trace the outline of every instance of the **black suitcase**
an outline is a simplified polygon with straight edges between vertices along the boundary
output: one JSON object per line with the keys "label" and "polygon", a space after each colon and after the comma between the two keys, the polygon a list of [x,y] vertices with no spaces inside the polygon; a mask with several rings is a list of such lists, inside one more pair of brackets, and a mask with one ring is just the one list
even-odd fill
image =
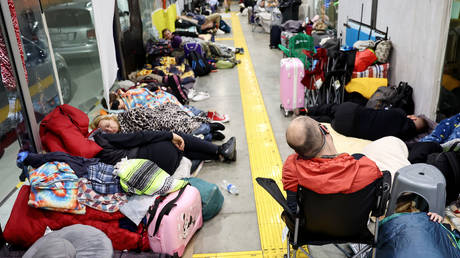
{"label": "black suitcase", "polygon": [[278,48],[278,45],[281,44],[281,27],[277,25],[273,25],[270,30],[270,48]]}

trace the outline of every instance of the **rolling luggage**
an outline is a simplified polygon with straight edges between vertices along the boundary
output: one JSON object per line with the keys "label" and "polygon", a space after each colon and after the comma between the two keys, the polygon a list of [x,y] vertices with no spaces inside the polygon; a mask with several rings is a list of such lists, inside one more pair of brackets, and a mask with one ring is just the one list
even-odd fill
{"label": "rolling luggage", "polygon": [[203,225],[202,210],[202,204],[199,191],[194,187],[187,185],[179,191],[170,194],[165,197],[161,196],[156,199],[154,204],[149,208],[147,216],[147,226],[149,242],[152,251],[159,253],[164,253],[172,255],[182,256],[186,246],[194,234]]}
{"label": "rolling luggage", "polygon": [[273,25],[271,28],[270,33],[270,43],[269,47],[272,48],[278,48],[278,45],[281,44],[281,27],[277,25]]}
{"label": "rolling luggage", "polygon": [[303,63],[297,58],[283,58],[280,63],[281,64],[280,79],[280,87],[281,107],[284,111],[284,115],[287,116],[296,108],[301,108],[305,106],[305,89],[301,81],[304,76],[304,72],[305,72]]}

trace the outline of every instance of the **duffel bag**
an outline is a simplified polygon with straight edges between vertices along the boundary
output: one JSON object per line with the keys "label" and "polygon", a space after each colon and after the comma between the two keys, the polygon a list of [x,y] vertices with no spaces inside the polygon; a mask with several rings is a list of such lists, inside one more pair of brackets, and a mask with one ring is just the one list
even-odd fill
{"label": "duffel bag", "polygon": [[191,185],[199,190],[201,196],[202,208],[202,212],[203,220],[206,221],[212,218],[219,213],[223,205],[224,197],[216,184],[211,183],[203,180],[199,178],[189,178],[185,180],[191,184]]}

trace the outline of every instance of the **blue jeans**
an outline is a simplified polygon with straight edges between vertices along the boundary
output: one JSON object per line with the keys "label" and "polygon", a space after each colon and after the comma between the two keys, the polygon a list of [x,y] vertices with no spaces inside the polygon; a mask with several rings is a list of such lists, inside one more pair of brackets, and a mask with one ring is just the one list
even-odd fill
{"label": "blue jeans", "polygon": [[204,135],[204,140],[209,141],[213,140],[212,139],[211,129],[208,123],[202,123],[199,128],[195,129],[192,133],[194,135],[200,135],[200,134]]}
{"label": "blue jeans", "polygon": [[184,106],[189,109],[195,116],[205,116],[206,114],[206,112],[198,109],[192,106],[188,105]]}

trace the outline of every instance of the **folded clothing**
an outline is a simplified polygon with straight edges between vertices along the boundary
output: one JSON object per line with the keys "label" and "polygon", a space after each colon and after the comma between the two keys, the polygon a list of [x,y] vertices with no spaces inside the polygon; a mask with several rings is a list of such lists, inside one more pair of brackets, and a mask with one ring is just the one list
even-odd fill
{"label": "folded clothing", "polygon": [[46,163],[30,173],[29,178],[31,187],[31,191],[28,203],[32,207],[58,211],[79,214],[85,214],[85,206],[81,205],[77,200],[78,188],[78,178],[67,163],[54,161]]}
{"label": "folded clothing", "polygon": [[78,183],[78,201],[80,204],[88,206],[98,210],[111,213],[115,212],[119,210],[120,206],[127,202],[127,196],[125,193],[105,194],[100,194],[94,191],[90,182],[85,178],[81,178]]}
{"label": "folded clothing", "polygon": [[175,179],[153,162],[145,159],[123,159],[115,165],[115,171],[120,178],[120,183],[124,191],[135,194],[142,195],[142,194],[149,195],[159,194],[162,195],[176,191],[184,187],[187,183],[186,181]]}
{"label": "folded clothing", "polygon": [[87,176],[92,185],[92,189],[97,192],[103,194],[113,194],[122,192],[119,179],[114,172],[114,166],[110,165],[100,162],[97,163],[88,167],[88,171]]}

